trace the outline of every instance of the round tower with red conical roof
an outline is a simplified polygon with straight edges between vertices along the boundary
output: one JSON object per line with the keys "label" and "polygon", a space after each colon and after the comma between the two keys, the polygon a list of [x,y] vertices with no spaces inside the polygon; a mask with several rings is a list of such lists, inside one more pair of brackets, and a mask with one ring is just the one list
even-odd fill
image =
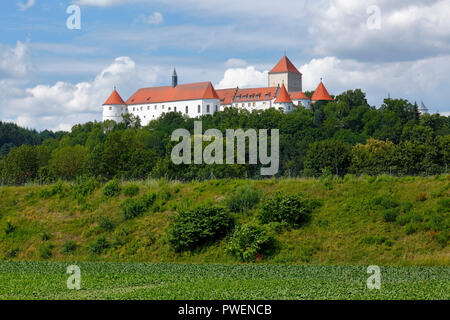
{"label": "round tower with red conical roof", "polygon": [[284,84],[282,84],[281,88],[279,88],[276,99],[275,98],[274,104],[273,104],[276,109],[282,108],[285,113],[287,113],[293,111],[294,107],[293,103],[287,90]]}
{"label": "round tower with red conical roof", "polygon": [[126,104],[117,91],[115,87],[112,93],[103,105],[103,121],[112,120],[116,122],[123,122],[123,115],[128,113],[127,105]]}

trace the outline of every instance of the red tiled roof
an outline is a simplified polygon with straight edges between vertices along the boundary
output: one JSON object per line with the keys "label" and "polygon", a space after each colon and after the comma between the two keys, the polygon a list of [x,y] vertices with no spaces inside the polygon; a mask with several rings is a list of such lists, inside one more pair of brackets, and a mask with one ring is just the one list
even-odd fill
{"label": "red tiled roof", "polygon": [[221,101],[221,105],[231,105],[236,92],[237,92],[238,88],[233,88],[229,89],[220,89],[216,90],[217,95],[219,96],[219,100]]}
{"label": "red tiled roof", "polygon": [[271,100],[274,98],[278,88],[276,87],[267,87],[265,88],[252,88],[238,89],[238,90],[233,101],[237,103],[242,102],[253,102],[260,101]]}
{"label": "red tiled roof", "polygon": [[293,73],[301,74],[291,61],[286,57],[288,56],[284,56],[278,63],[269,73],[269,74],[278,73],[292,72]]}
{"label": "red tiled roof", "polygon": [[305,95],[302,91],[297,91],[299,92],[289,92],[289,93],[291,100],[309,100],[310,98]]}
{"label": "red tiled roof", "polygon": [[328,101],[333,101],[332,97],[329,94],[327,90],[321,81],[317,88],[312,96],[311,100],[314,101],[323,101],[321,100]]}
{"label": "red tiled roof", "polygon": [[165,102],[170,102],[188,100],[215,99],[220,100],[216,91],[210,82],[203,82],[201,83],[197,83],[179,85],[174,88],[171,86],[144,88],[138,90],[133,96],[128,99],[127,105],[140,104],[158,103]]}
{"label": "red tiled roof", "polygon": [[275,103],[292,103],[292,101],[283,83],[281,88],[279,92],[275,101]]}
{"label": "red tiled roof", "polygon": [[116,90],[114,88],[114,90],[110,96],[104,104],[105,105],[125,105],[125,103]]}

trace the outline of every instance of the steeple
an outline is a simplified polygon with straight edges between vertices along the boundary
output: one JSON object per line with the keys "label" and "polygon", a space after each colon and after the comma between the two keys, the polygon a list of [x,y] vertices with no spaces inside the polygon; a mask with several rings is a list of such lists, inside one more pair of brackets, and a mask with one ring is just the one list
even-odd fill
{"label": "steeple", "polygon": [[175,67],[174,68],[174,69],[172,77],[172,87],[175,88],[178,84],[178,78],[177,73]]}
{"label": "steeple", "polygon": [[333,99],[329,94],[322,81],[322,77],[320,83],[312,96],[311,100],[314,101],[333,101]]}

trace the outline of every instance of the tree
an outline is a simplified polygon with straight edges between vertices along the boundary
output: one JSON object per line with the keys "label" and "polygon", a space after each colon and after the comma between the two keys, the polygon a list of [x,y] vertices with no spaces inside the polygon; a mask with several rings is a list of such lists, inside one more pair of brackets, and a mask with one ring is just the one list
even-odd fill
{"label": "tree", "polygon": [[333,139],[329,139],[311,144],[306,156],[305,163],[305,168],[313,171],[316,176],[321,174],[323,170],[328,169],[334,172],[338,175],[343,175],[347,172],[351,162],[351,146],[344,142],[338,141]]}
{"label": "tree", "polygon": [[378,175],[390,172],[392,164],[392,157],[395,150],[395,145],[389,141],[381,141],[370,138],[365,145],[361,144],[357,144],[352,151],[352,171],[358,174]]}
{"label": "tree", "polygon": [[70,146],[59,149],[54,152],[49,162],[50,175],[57,178],[61,178],[67,180],[72,180],[80,174],[87,156],[87,151],[85,147],[78,145],[72,147]]}
{"label": "tree", "polygon": [[37,149],[36,147],[25,145],[21,145],[23,146],[13,148],[8,155],[3,161],[3,173],[2,175],[5,183],[13,185],[23,184],[30,181],[36,179],[39,167],[39,159]]}

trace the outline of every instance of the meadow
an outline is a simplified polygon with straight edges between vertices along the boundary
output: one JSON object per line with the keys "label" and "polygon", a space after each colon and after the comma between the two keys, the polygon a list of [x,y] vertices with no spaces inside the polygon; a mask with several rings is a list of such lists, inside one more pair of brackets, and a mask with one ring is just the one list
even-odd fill
{"label": "meadow", "polygon": [[446,300],[450,299],[450,276],[449,269],[444,267],[381,267],[381,290],[369,290],[366,285],[368,275],[364,266],[312,266],[246,265],[188,264],[150,264],[128,263],[77,263],[81,270],[81,290],[68,290],[66,284],[67,278],[66,269],[69,263],[44,262],[0,262],[0,299],[36,299],[41,300],[52,299],[67,299],[71,300],[86,299],[122,299],[181,300],[253,300],[257,299],[274,300],[368,299],[372,300],[383,299],[433,299]]}

